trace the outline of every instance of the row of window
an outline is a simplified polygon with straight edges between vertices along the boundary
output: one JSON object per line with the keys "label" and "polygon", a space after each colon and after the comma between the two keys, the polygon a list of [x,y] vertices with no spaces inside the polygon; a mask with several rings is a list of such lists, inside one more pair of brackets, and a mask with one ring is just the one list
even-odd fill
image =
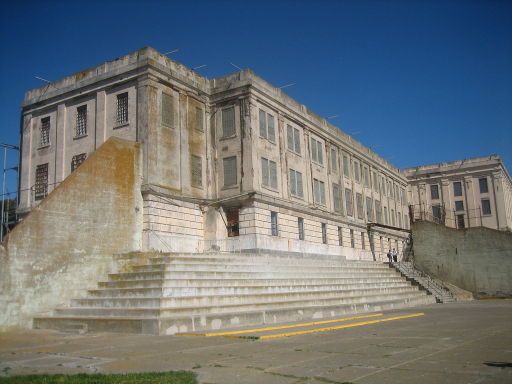
{"label": "row of window", "polygon": [[[490,199],[486,198],[482,198],[481,201],[481,214],[484,215],[490,215],[492,214],[491,210],[491,206]],[[440,204],[436,204],[432,206],[432,211],[433,217],[437,219],[441,219],[441,206]],[[455,212],[459,212],[464,211],[464,203],[462,200],[458,200],[456,201],[455,202]]]}
{"label": "row of window", "polygon": [[[279,236],[278,212],[271,211],[271,236]],[[297,221],[298,236],[299,240],[305,240],[306,238],[304,223],[304,218],[298,216]],[[328,244],[327,229],[327,223],[320,223],[321,227],[322,241],[324,244]],[[340,226],[337,227],[338,243],[339,246],[345,246],[345,240],[343,234],[343,228]],[[355,249],[355,231],[352,229],[350,229],[350,246]],[[360,232],[361,246],[362,250],[366,249],[366,239],[365,232]],[[380,236],[380,241],[381,251],[385,251],[384,250],[383,236]],[[389,237],[388,240],[389,247],[391,247],[391,240]],[[394,241],[397,243],[396,247],[398,247],[397,241]]]}
{"label": "row of window", "polygon": [[[456,181],[452,183],[454,197],[462,197],[463,193],[462,182],[460,181]],[[430,190],[431,200],[440,200],[440,192],[438,184],[430,184]],[[479,186],[480,194],[485,194],[489,192],[487,176],[479,179]]]}

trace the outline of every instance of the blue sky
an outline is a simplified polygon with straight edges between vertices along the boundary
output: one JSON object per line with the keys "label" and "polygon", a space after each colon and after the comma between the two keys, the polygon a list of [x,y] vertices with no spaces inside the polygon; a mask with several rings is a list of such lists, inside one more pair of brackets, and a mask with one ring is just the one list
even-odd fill
{"label": "blue sky", "polygon": [[[321,116],[338,116],[329,120],[400,168],[498,153],[512,172],[512,1],[278,1],[243,2],[239,1],[44,1],[20,1],[4,3],[0,17],[0,40],[3,54],[0,63],[0,142],[18,144],[20,106],[25,90],[44,85],[36,76],[54,80],[149,45],[163,52],[180,49],[170,57],[191,67],[207,64],[197,71],[210,78],[236,71],[230,62],[253,71],[277,87],[295,82],[286,92]],[[10,190],[14,190],[13,172],[8,172]],[[14,166],[14,152],[8,161]]]}

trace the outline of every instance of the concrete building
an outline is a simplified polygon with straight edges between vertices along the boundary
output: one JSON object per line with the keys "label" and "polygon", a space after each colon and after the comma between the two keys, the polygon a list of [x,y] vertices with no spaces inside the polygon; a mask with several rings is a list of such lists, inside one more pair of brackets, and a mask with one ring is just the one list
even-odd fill
{"label": "concrete building", "polygon": [[511,178],[499,156],[495,155],[485,157],[473,158],[445,163],[421,166],[405,169],[404,173],[408,179],[410,185],[409,198],[415,218],[442,223],[449,227],[456,228],[486,227],[494,229],[512,231],[512,183]]}
{"label": "concrete building", "polygon": [[[264,250],[336,255],[351,259],[384,259],[387,250],[394,247],[400,250],[409,225],[406,176],[378,155],[250,71],[245,70],[219,78],[208,79],[150,48],[143,49],[28,92],[23,103],[21,135],[20,213],[27,213],[111,136],[138,142],[142,145],[142,207],[135,207],[143,222],[140,250],[148,250],[201,252],[211,250],[233,251]],[[510,214],[500,219],[499,228],[510,224]],[[368,223],[382,224],[368,227]]]}

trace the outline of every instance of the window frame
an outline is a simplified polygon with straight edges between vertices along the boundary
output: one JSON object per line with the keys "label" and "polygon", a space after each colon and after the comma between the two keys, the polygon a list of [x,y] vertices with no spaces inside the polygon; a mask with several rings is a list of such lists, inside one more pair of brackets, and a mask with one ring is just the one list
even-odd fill
{"label": "window frame", "polygon": [[[223,189],[236,187],[238,184],[238,162],[236,154],[235,156],[228,156],[223,158]],[[226,162],[228,161],[232,161],[234,158],[234,182],[230,184],[226,184]]]}
{"label": "window frame", "polygon": [[[492,216],[492,212],[491,201],[489,198],[485,198],[481,199],[481,208],[482,216]],[[484,201],[487,202],[488,206],[488,212],[484,211]]]}
{"label": "window frame", "polygon": [[[124,126],[129,125],[129,91],[125,91],[116,94],[116,105],[115,124],[115,128]],[[121,100],[122,102],[123,105],[121,105]]]}
{"label": "window frame", "polygon": [[[277,162],[274,161],[267,158],[261,157],[261,186],[278,192]],[[267,172],[265,175],[264,168],[265,170],[264,163],[266,163]],[[275,186],[273,182],[273,181],[275,181]],[[275,176],[274,178],[271,176]]]}
{"label": "window frame", "polygon": [[[84,105],[77,106],[76,109],[75,130],[75,134],[74,138],[79,138],[87,136],[87,123],[88,105],[86,104],[82,104]],[[81,115],[83,119],[80,119]]]}
{"label": "window frame", "polygon": [[50,116],[46,116],[40,119],[40,124],[39,135],[40,133],[39,142],[39,148],[43,148],[48,147],[51,145],[50,135],[51,131],[51,118]]}
{"label": "window frame", "polygon": [[[298,171],[291,168],[289,168],[289,189],[290,195],[294,197],[304,199],[303,182],[302,173]],[[292,174],[293,176],[293,181],[295,182],[292,182]],[[300,184],[299,181],[299,177],[296,176],[300,176]]]}
{"label": "window frame", "polygon": [[[479,179],[479,188],[480,194],[485,194],[489,193],[488,180],[488,178],[486,177],[482,177],[480,178]],[[482,184],[482,182],[483,181],[486,183]],[[481,188],[483,187],[484,184],[485,186],[485,188]],[[482,190],[485,189],[484,191]]]}
{"label": "window frame", "polygon": [[[301,156],[301,137],[300,130],[289,124],[287,124],[287,149],[291,152],[297,155]],[[293,146],[293,148],[290,147],[290,142]],[[298,146],[298,151],[297,149]],[[290,135],[291,132],[291,136]],[[291,137],[291,141],[290,140]]]}
{"label": "window frame", "polygon": [[[233,138],[237,136],[236,117],[236,113],[235,106],[233,105],[228,105],[230,106],[223,107],[221,110],[220,123],[221,121],[221,135],[220,139],[228,139]],[[233,125],[232,132],[227,132],[226,129],[225,122],[224,115],[228,111],[232,111],[233,116],[232,119]]]}
{"label": "window frame", "polygon": [[[325,189],[325,182],[315,178],[313,178],[313,192],[314,190],[313,199],[314,203],[318,205],[326,206]],[[317,193],[319,194],[318,197],[320,197],[320,201],[317,201]]]}
{"label": "window frame", "polygon": [[[259,122],[259,138],[265,139],[274,144],[276,143],[276,132],[275,115],[271,114],[263,109],[259,108],[259,112],[258,116]],[[271,138],[269,133],[270,121],[272,121],[273,131],[273,137]],[[265,115],[264,121],[262,121],[262,116]],[[262,127],[264,132],[262,133]]]}

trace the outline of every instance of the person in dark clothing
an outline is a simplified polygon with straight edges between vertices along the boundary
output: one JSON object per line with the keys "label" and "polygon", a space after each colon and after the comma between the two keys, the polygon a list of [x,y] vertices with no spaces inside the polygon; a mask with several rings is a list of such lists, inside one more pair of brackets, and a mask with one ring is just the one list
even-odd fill
{"label": "person in dark clothing", "polygon": [[391,250],[388,250],[387,256],[389,264],[390,263],[392,262],[392,255]]}

